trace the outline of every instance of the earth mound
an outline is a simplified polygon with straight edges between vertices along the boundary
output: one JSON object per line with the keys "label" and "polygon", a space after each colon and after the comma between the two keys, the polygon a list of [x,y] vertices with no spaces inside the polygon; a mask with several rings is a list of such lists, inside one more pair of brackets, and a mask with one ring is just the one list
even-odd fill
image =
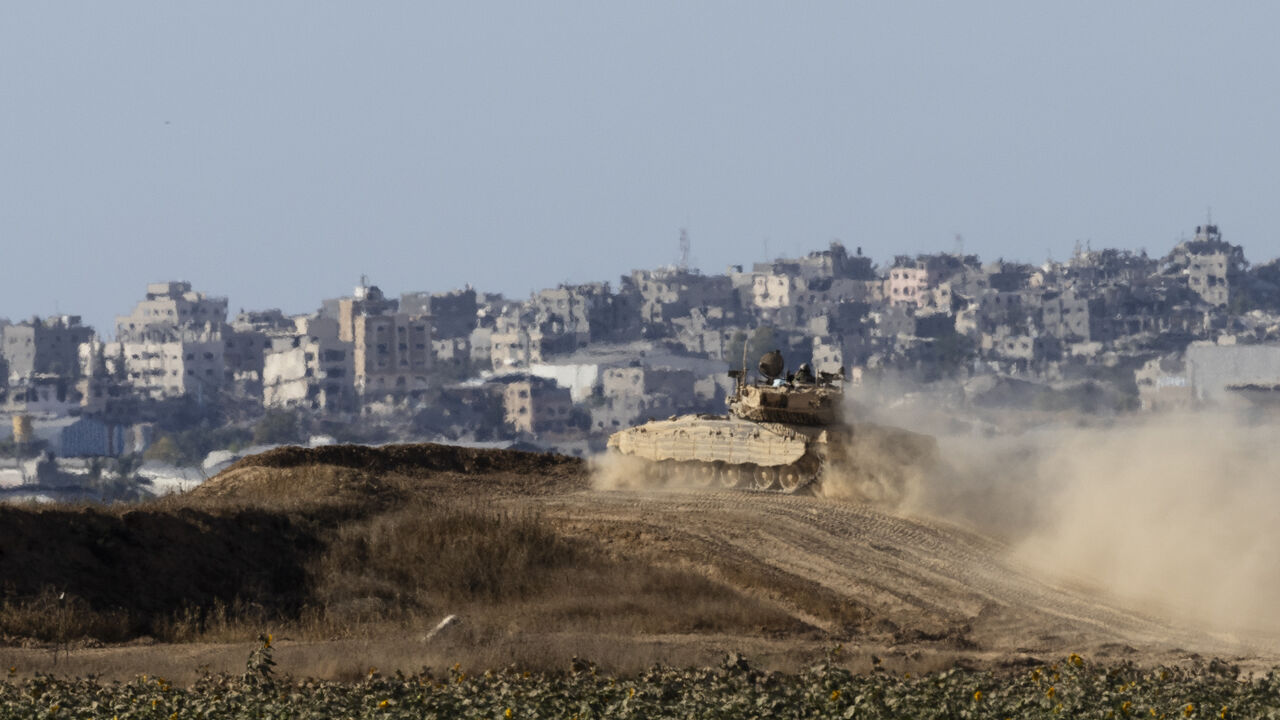
{"label": "earth mound", "polygon": [[377,500],[432,489],[464,485],[467,490],[506,494],[536,495],[579,490],[587,487],[585,465],[580,459],[552,454],[507,450],[470,448],[429,443],[378,446],[338,445],[310,448],[287,446],[243,458],[191,492],[190,497],[257,501],[308,502]]}

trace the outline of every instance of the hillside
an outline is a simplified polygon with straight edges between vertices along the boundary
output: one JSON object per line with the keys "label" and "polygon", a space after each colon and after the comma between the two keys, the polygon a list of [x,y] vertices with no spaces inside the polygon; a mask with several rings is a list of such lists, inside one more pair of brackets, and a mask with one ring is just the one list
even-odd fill
{"label": "hillside", "polygon": [[423,445],[382,447],[286,448],[244,459],[187,495],[127,508],[0,508],[0,577],[5,577],[0,633],[13,646],[66,641],[75,647],[145,638],[166,642],[242,642],[269,628],[303,647],[322,673],[336,670],[316,658],[385,651],[391,662],[419,662],[429,630],[446,614],[460,615],[459,629],[429,645],[430,653],[453,653],[500,664],[513,657],[553,664],[579,653],[622,665],[658,660],[706,661],[732,649],[767,657],[807,657],[839,643],[908,667],[943,666],[955,661],[996,664],[1077,652],[1165,661],[1193,652],[1243,654],[1245,648],[1043,582],[1008,558],[999,542],[928,520],[895,516],[867,506],[821,498],[707,490],[594,491],[585,462],[555,455]]}

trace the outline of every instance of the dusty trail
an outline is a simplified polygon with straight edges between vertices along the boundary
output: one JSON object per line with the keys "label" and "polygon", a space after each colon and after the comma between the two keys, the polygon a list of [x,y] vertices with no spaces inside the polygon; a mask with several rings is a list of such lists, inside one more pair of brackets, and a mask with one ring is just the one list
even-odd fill
{"label": "dusty trail", "polygon": [[[576,536],[600,563],[581,566],[607,580],[580,574],[522,600],[452,599],[428,611],[463,615],[470,622],[456,642],[430,643],[398,624],[420,610],[383,604],[389,614],[348,634],[282,634],[280,666],[295,674],[340,677],[373,666],[412,668],[464,660],[479,668],[505,666],[516,660],[538,667],[561,667],[573,656],[588,656],[614,667],[638,669],[656,662],[707,665],[729,652],[743,652],[774,667],[795,669],[842,642],[856,668],[867,671],[878,656],[892,669],[911,672],[948,668],[958,661],[989,667],[1061,658],[1074,651],[1092,659],[1126,659],[1145,665],[1185,662],[1194,655],[1226,657],[1256,670],[1280,664],[1280,638],[1255,634],[1239,639],[1170,620],[1143,606],[1133,607],[1082,584],[1066,587],[995,539],[928,518],[899,516],[864,504],[826,498],[709,489],[591,490],[589,469],[578,459],[539,454],[415,445],[372,448],[285,449],[246,459],[188,495],[116,511],[79,508],[10,509],[0,515],[8,539],[0,554],[10,578],[27,578],[29,596],[50,585],[108,608],[124,606],[143,619],[166,616],[188,598],[249,598],[259,602],[288,600],[278,584],[303,590],[332,539],[398,529],[402,507],[428,508],[437,502],[512,510],[515,517],[529,510],[554,537]],[[234,670],[252,643],[78,646],[57,665],[49,644],[25,646],[0,636],[0,658],[27,671],[102,672],[121,678],[160,671],[194,679],[201,667]],[[302,601],[339,610],[375,591],[343,565],[337,595],[300,595]],[[120,583],[119,567],[131,567],[137,579]]]}
{"label": "dusty trail", "polygon": [[[1007,558],[1006,548],[996,541],[938,523],[889,515],[866,506],[825,499],[756,493],[691,490],[638,491],[590,491],[537,499],[547,514],[564,522],[641,530],[661,552],[671,553],[673,561],[705,567],[711,575],[724,562],[763,568],[817,584],[868,613],[864,639],[894,644],[945,639],[958,649],[995,654],[1079,652],[1102,655],[1140,651],[1147,660],[1184,656],[1190,652],[1240,655],[1256,651],[1230,639],[1173,625],[1081,591],[1053,586],[1036,578],[1033,570]],[[797,617],[830,631],[830,625],[799,611]]]}

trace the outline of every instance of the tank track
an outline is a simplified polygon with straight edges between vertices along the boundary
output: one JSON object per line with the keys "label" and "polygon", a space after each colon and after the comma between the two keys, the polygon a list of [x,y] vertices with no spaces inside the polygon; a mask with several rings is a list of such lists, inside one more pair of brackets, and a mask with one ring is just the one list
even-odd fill
{"label": "tank track", "polygon": [[645,469],[650,478],[663,485],[734,489],[787,494],[814,494],[820,487],[820,473],[816,463],[806,461],[811,459],[807,457],[796,463],[784,466],[761,466],[753,464],[733,464],[721,462],[682,461],[668,460],[646,463]]}

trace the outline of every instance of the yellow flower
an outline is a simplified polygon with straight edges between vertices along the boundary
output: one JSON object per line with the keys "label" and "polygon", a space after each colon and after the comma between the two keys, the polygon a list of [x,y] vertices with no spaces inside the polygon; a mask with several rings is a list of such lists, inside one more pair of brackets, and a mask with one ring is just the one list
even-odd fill
{"label": "yellow flower", "polygon": [[273,634],[269,633],[266,636],[264,647],[266,648],[270,648],[272,644],[273,640]]}
{"label": "yellow flower", "polygon": [[512,718],[513,716],[513,709],[509,707],[504,711],[504,716],[507,718]]}
{"label": "yellow flower", "polygon": [[1076,667],[1083,667],[1083,660],[1081,656],[1073,652],[1068,659],[1070,664]]}
{"label": "yellow flower", "polygon": [[1131,709],[1132,705],[1131,701],[1126,700],[1121,706],[1121,710],[1123,714],[1127,716]]}
{"label": "yellow flower", "polygon": [[840,693],[840,689],[835,689],[837,690],[833,690],[830,696],[830,701],[834,702],[839,699]]}
{"label": "yellow flower", "polygon": [[634,697],[636,691],[634,687],[630,687],[632,688],[629,688],[629,693],[628,697]]}
{"label": "yellow flower", "polygon": [[1051,699],[1056,695],[1056,690],[1055,686],[1050,686],[1046,692],[1046,696]]}
{"label": "yellow flower", "polygon": [[981,702],[983,698],[983,694],[981,690],[974,691],[973,698],[974,702],[977,703]]}
{"label": "yellow flower", "polygon": [[152,709],[156,708],[158,704],[158,699],[152,699],[151,704]]}
{"label": "yellow flower", "polygon": [[1183,708],[1183,713],[1184,717],[1188,717],[1192,715],[1195,711],[1195,707],[1193,703],[1189,703]]}
{"label": "yellow flower", "polygon": [[1227,716],[1228,710],[1227,706],[1223,706],[1220,711],[1219,717],[1224,720]]}
{"label": "yellow flower", "polygon": [[378,705],[379,708],[385,708],[389,706],[390,705],[390,701],[385,699],[381,701],[380,701]]}

